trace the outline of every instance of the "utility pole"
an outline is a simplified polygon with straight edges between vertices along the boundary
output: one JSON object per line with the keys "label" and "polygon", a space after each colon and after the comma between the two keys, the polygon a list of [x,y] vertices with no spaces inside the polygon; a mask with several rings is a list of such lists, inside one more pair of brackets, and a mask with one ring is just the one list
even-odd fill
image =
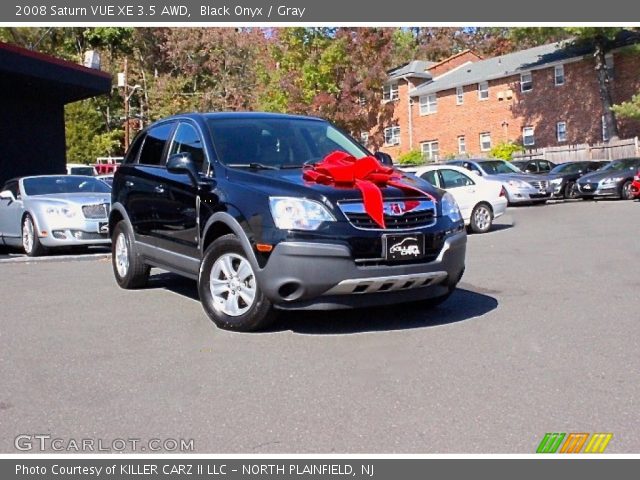
{"label": "utility pole", "polygon": [[128,60],[125,56],[124,63],[124,96],[123,94],[124,102],[124,143],[125,151],[128,149],[130,141],[129,116],[129,106],[128,83]]}

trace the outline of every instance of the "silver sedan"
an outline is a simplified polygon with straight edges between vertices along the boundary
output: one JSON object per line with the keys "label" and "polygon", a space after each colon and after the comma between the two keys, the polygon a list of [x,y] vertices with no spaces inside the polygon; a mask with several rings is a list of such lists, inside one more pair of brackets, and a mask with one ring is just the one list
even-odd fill
{"label": "silver sedan", "polygon": [[50,175],[25,177],[7,181],[0,193],[0,244],[17,247],[22,247],[27,255],[36,256],[45,254],[49,248],[69,246],[106,245],[111,243],[108,233],[108,217],[111,200],[111,190],[109,186],[94,177],[70,175]]}

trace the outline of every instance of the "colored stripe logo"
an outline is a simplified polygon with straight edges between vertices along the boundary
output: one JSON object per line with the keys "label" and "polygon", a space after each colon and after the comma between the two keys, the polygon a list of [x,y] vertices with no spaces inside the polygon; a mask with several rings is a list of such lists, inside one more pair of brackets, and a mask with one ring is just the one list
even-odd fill
{"label": "colored stripe logo", "polygon": [[[557,453],[588,453],[604,453],[604,452],[613,436],[613,433],[593,433],[589,439],[590,433],[546,433],[535,452],[538,453],[550,454]],[[586,447],[582,450],[586,443]]]}

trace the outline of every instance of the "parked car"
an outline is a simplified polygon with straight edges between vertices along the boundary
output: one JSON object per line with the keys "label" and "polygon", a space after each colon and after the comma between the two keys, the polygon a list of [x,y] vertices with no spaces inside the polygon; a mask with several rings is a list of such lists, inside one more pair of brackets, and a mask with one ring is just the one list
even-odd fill
{"label": "parked car", "polygon": [[493,159],[471,159],[467,160],[453,160],[446,163],[452,165],[460,166],[478,175],[488,179],[500,181],[505,188],[507,193],[507,199],[509,204],[536,203],[545,203],[551,196],[551,191],[548,178],[543,175],[532,175],[523,173],[516,167],[509,162],[503,160]]}
{"label": "parked car", "polygon": [[578,196],[584,199],[592,199],[595,197],[617,197],[621,199],[632,199],[633,195],[631,190],[631,186],[634,180],[634,176],[640,167],[640,158],[628,158],[626,159],[614,160],[598,171],[580,177],[577,182],[578,190]]}
{"label": "parked car", "polygon": [[105,184],[94,177],[69,175],[53,175],[49,176],[32,176],[8,180],[0,192],[0,236],[5,245],[23,248],[27,256],[37,256],[45,254],[48,249],[64,246],[82,246],[106,244],[110,243],[108,232],[108,215],[110,208],[110,188]]}
{"label": "parked car", "polygon": [[633,198],[636,199],[640,199],[640,170],[638,170],[635,175],[631,187],[631,193]]}
{"label": "parked car", "polygon": [[97,175],[97,172],[94,166],[89,165],[81,164],[67,164],[66,167],[67,174],[72,175],[86,175],[90,176]]}
{"label": "parked car", "polygon": [[553,168],[549,174],[550,184],[552,188],[552,193],[553,197],[569,199],[577,198],[578,195],[576,182],[581,176],[598,170],[608,164],[608,161],[574,161],[560,164]]}
{"label": "parked car", "polygon": [[97,178],[105,183],[110,187],[114,186],[113,185],[113,181],[114,175],[112,174],[105,174],[103,175],[97,175],[96,179]]}
{"label": "parked car", "polygon": [[532,174],[546,174],[550,172],[556,165],[556,164],[547,160],[541,159],[532,159],[528,160],[515,160],[510,163],[516,166],[520,170],[525,173]]}
{"label": "parked car", "polygon": [[[135,139],[114,176],[110,230],[113,242],[113,268],[116,281],[123,289],[144,286],[153,265],[197,280],[200,299],[207,314],[219,327],[237,330],[257,330],[273,320],[278,309],[310,308],[333,309],[420,301],[427,308],[448,299],[464,272],[466,241],[463,218],[453,196],[416,177],[402,174],[373,160],[366,149],[326,121],[309,117],[255,113],[207,113],[170,117],[145,128]],[[352,182],[357,161],[362,181]],[[365,180],[372,171],[377,184]]]}
{"label": "parked car", "polygon": [[490,230],[494,219],[503,215],[507,207],[506,191],[501,182],[489,180],[472,174],[465,168],[451,165],[440,165],[436,164],[412,169],[413,173],[432,184],[451,193],[458,204],[466,226],[476,233],[484,233]]}

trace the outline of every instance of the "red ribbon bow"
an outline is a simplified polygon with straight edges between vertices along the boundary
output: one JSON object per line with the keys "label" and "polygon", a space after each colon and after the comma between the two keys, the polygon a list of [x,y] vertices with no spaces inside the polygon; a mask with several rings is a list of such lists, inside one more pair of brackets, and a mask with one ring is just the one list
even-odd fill
{"label": "red ribbon bow", "polygon": [[381,187],[391,186],[399,189],[406,193],[415,193],[426,196],[435,202],[436,200],[433,196],[417,188],[401,183],[401,175],[395,172],[393,168],[382,165],[375,157],[369,156],[358,159],[342,151],[334,151],[325,157],[322,161],[308,167],[303,172],[303,178],[308,181],[326,185],[349,188],[357,187],[362,194],[365,211],[380,228],[386,228],[384,219],[383,198]]}

